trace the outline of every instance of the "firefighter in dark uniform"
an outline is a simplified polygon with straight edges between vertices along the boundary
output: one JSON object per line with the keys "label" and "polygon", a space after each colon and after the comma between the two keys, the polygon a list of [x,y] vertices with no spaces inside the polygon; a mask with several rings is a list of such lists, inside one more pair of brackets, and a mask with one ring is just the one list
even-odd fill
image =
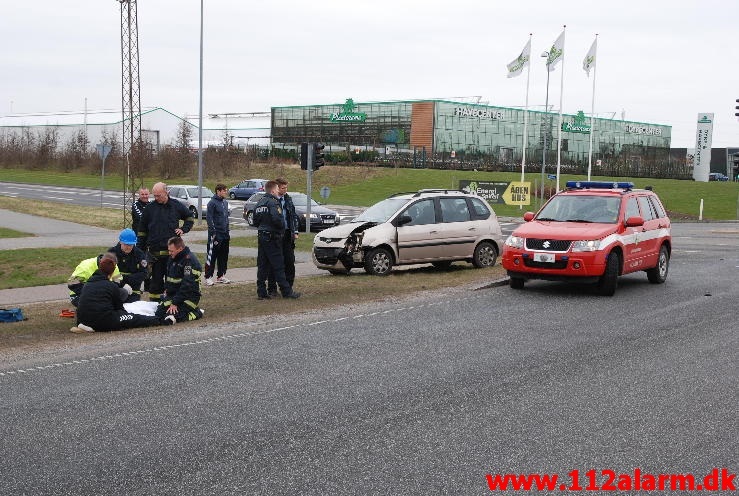
{"label": "firefighter in dark uniform", "polygon": [[132,292],[125,301],[127,303],[139,301],[141,297],[141,287],[147,275],[147,262],[146,255],[141,249],[136,246],[137,242],[137,237],[133,230],[126,228],[121,231],[119,235],[119,243],[107,250],[115,255],[118,261],[117,265],[122,278],[122,284],[127,284],[132,288]]}
{"label": "firefighter in dark uniform", "polygon": [[283,212],[277,197],[278,185],[275,181],[268,181],[265,185],[265,194],[255,207],[254,214],[254,225],[258,227],[257,288],[257,295],[259,299],[270,299],[266,283],[271,271],[274,273],[276,282],[284,298],[300,298],[300,293],[294,291],[286,279],[283,252],[283,241],[285,233],[285,220],[283,216]]}
{"label": "firefighter in dark uniform", "polygon": [[[160,298],[164,289],[164,281],[167,269],[167,261],[169,256],[167,242],[172,236],[180,236],[190,231],[194,224],[194,218],[188,208],[176,200],[170,199],[164,183],[159,182],[154,185],[152,189],[155,201],[147,206],[142,216],[138,233],[138,246],[148,254],[148,267],[151,280],[149,290],[151,302]],[[179,221],[183,222],[181,227]]]}
{"label": "firefighter in dark uniform", "polygon": [[134,203],[131,210],[132,218],[132,230],[136,233],[138,232],[141,218],[145,209],[149,204],[149,189],[141,187],[138,192],[138,199]]}
{"label": "firefighter in dark uniform", "polygon": [[198,259],[185,244],[183,239],[177,235],[168,240],[168,248],[169,258],[167,262],[167,268],[165,286],[165,290],[156,314],[160,319],[174,318],[179,322],[200,319],[203,315],[203,311],[198,307],[201,296],[200,285],[200,278],[202,274],[202,267]]}

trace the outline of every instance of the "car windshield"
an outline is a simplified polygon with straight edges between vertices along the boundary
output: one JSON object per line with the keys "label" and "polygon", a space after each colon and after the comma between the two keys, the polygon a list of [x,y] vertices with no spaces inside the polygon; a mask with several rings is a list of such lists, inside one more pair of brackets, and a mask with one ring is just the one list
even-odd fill
{"label": "car windshield", "polygon": [[618,218],[618,212],[621,201],[621,197],[597,195],[560,195],[551,199],[536,216],[536,220],[543,221],[570,222],[595,223],[616,223]]}
{"label": "car windshield", "polygon": [[[299,206],[303,207],[307,206],[307,195],[300,193],[288,193],[292,199],[295,206]],[[315,200],[311,200],[311,206],[317,206],[319,205]]]}
{"label": "car windshield", "polygon": [[352,220],[352,223],[363,222],[367,222],[384,223],[409,201],[407,199],[395,198],[388,198],[376,204],[369,208]]}
{"label": "car windshield", "polygon": [[[214,194],[209,188],[205,187],[204,186],[201,190],[203,194],[199,196],[201,196],[205,198],[209,198],[213,196]],[[198,188],[196,187],[189,187],[188,189],[187,187],[188,195],[191,197],[198,197]]]}

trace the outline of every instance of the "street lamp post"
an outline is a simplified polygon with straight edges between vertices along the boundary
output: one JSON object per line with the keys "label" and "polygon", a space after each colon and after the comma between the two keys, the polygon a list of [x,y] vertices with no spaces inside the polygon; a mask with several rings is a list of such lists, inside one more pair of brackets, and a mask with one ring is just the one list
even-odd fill
{"label": "street lamp post", "polygon": [[203,151],[202,146],[203,92],[203,0],[200,0],[200,55],[199,88],[199,102],[198,149],[198,225],[202,224],[202,205],[203,201],[202,197],[203,179]]}
{"label": "street lamp post", "polygon": [[[542,206],[544,202],[544,190],[546,156],[548,143],[547,141],[549,129],[548,107],[549,85],[549,68],[547,64],[546,68],[547,72],[546,92],[545,107],[545,113],[544,117],[545,121],[543,147],[543,155],[542,159],[540,196]],[[549,55],[548,51],[541,53],[541,57],[548,59]]]}

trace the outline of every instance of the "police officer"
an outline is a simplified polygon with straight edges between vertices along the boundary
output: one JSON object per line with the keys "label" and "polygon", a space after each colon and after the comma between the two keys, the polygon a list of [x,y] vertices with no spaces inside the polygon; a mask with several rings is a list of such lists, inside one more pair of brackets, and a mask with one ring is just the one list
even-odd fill
{"label": "police officer", "polygon": [[[147,206],[142,216],[138,233],[138,247],[147,252],[148,258],[148,267],[151,278],[149,290],[151,301],[159,300],[164,289],[164,282],[167,269],[167,261],[169,256],[167,241],[174,236],[180,236],[190,231],[194,224],[194,218],[190,211],[180,202],[170,199],[165,184],[160,181],[153,186],[152,191],[155,201]],[[179,221],[183,222],[181,227]]]}
{"label": "police officer", "polygon": [[[299,235],[299,224],[293,201],[287,191],[289,182],[285,179],[281,177],[274,180],[278,185],[278,200],[282,209],[282,214],[284,220],[285,230],[282,242],[282,248],[286,279],[291,288],[294,284],[295,276],[295,242]],[[277,287],[274,274],[270,273],[268,280],[268,294],[272,297],[277,296]]]}
{"label": "police officer", "polygon": [[267,291],[266,282],[271,270],[273,272],[277,283],[284,298],[300,298],[300,293],[294,291],[286,279],[283,254],[282,249],[285,232],[285,222],[282,209],[277,198],[278,190],[278,184],[274,181],[268,181],[264,187],[266,193],[255,206],[254,215],[254,225],[258,227],[257,288],[257,295],[260,300],[272,298]]}
{"label": "police officer", "polygon": [[155,314],[164,321],[173,318],[179,322],[200,319],[203,315],[203,311],[198,307],[201,296],[200,285],[200,279],[202,272],[202,267],[198,259],[185,244],[183,239],[177,235],[168,240],[168,254],[165,291]]}
{"label": "police officer", "polygon": [[137,242],[137,236],[133,230],[126,228],[121,231],[119,235],[119,243],[107,250],[116,255],[118,269],[122,277],[122,283],[127,284],[132,288],[132,292],[125,301],[127,303],[139,301],[141,297],[141,287],[147,275],[147,264],[146,255],[141,249],[136,246]]}

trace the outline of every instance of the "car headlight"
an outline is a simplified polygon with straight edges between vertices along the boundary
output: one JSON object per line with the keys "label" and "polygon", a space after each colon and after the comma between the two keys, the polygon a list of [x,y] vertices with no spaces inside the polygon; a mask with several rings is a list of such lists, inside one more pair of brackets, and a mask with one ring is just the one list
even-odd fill
{"label": "car headlight", "polygon": [[571,252],[591,252],[600,250],[600,240],[579,240],[573,242]]}
{"label": "car headlight", "polygon": [[524,238],[519,236],[509,235],[505,242],[505,245],[513,248],[520,249],[524,249]]}

